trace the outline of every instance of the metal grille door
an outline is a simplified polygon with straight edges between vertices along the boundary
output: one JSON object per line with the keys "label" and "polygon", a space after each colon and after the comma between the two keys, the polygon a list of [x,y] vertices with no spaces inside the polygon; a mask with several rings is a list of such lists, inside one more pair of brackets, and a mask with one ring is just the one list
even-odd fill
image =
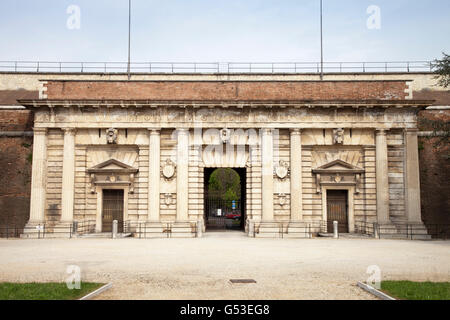
{"label": "metal grille door", "polygon": [[124,196],[124,190],[103,190],[103,200],[102,223],[102,232],[112,232],[112,224],[113,220],[118,220],[118,232],[123,233],[123,218]]}
{"label": "metal grille door", "polygon": [[348,192],[339,190],[327,190],[327,228],[329,233],[333,233],[333,221],[339,221],[338,229],[339,233],[348,233],[348,206],[347,202],[348,196]]}
{"label": "metal grille door", "polygon": [[205,221],[207,229],[233,229],[240,230],[242,226],[242,211],[241,200],[230,201],[205,197],[205,204],[206,214]]}

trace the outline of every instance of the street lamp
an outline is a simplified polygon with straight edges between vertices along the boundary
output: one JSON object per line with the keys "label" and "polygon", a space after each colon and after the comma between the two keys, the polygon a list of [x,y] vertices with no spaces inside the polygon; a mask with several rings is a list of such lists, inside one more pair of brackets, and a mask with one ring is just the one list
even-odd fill
{"label": "street lamp", "polygon": [[321,55],[321,63],[320,79],[323,80],[323,0],[320,0],[320,37]]}
{"label": "street lamp", "polygon": [[128,45],[128,63],[127,67],[128,79],[129,81],[131,78],[131,39],[131,0],[129,0],[129,20]]}

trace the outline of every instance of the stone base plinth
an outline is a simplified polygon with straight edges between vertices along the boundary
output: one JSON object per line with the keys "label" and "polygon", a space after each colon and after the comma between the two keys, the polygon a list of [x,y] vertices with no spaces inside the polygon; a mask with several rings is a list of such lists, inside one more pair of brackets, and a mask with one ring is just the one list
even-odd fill
{"label": "stone base plinth", "polygon": [[310,222],[290,222],[288,225],[286,232],[287,233],[283,235],[283,237],[288,238],[312,238],[319,233],[320,233],[321,229],[320,225],[316,223]]}
{"label": "stone base plinth", "polygon": [[25,239],[41,239],[45,237],[45,227],[44,223],[34,222],[30,222],[25,225],[23,233],[20,236],[20,238]]}
{"label": "stone base plinth", "polygon": [[44,223],[30,222],[25,226],[23,234],[21,234],[21,239],[40,239],[47,238],[45,239],[64,238],[71,238],[75,236],[73,232],[73,222]]}
{"label": "stone base plinth", "polygon": [[176,222],[171,224],[171,237],[174,238],[193,238],[197,237],[197,231],[196,222]]}
{"label": "stone base plinth", "polygon": [[287,223],[283,224],[278,222],[272,222],[266,221],[264,222],[254,222],[253,227],[250,229],[253,229],[253,232],[248,234],[250,237],[261,238],[282,238],[284,233],[286,232],[287,224]]}
{"label": "stone base plinth", "polygon": [[248,221],[248,236],[258,238],[287,238],[308,239],[312,238],[316,236],[321,232],[322,224],[320,221],[287,221],[283,222],[275,221]]}
{"label": "stone base plinth", "polygon": [[420,222],[415,223],[403,222],[395,222],[391,223],[387,223],[379,224],[378,227],[379,237],[383,239],[395,239],[418,240],[430,240],[432,237],[428,234],[428,230],[424,224]]}
{"label": "stone base plinth", "polygon": [[196,222],[191,222],[172,222],[168,223],[162,222],[145,222],[139,223],[131,227],[128,232],[132,233],[133,237],[140,238],[146,238],[150,239],[155,238],[190,238],[201,237],[202,234],[196,226]]}

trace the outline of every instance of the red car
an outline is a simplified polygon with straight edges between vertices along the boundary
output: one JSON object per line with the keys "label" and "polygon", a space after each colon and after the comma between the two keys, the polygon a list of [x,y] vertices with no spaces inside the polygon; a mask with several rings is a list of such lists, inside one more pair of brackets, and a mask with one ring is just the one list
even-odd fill
{"label": "red car", "polygon": [[225,218],[230,219],[236,219],[236,220],[241,218],[241,214],[239,213],[229,213],[225,215]]}

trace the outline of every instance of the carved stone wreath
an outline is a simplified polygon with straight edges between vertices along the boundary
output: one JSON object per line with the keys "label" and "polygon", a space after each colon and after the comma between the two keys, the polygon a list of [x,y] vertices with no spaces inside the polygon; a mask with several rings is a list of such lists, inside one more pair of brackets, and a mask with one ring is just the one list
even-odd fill
{"label": "carved stone wreath", "polygon": [[164,202],[166,206],[171,206],[169,205],[173,204],[174,195],[170,193],[165,193],[164,196]]}
{"label": "carved stone wreath", "polygon": [[282,193],[280,193],[279,195],[278,193],[279,204],[282,208],[283,207],[285,206],[287,202],[287,198],[286,194]]}

